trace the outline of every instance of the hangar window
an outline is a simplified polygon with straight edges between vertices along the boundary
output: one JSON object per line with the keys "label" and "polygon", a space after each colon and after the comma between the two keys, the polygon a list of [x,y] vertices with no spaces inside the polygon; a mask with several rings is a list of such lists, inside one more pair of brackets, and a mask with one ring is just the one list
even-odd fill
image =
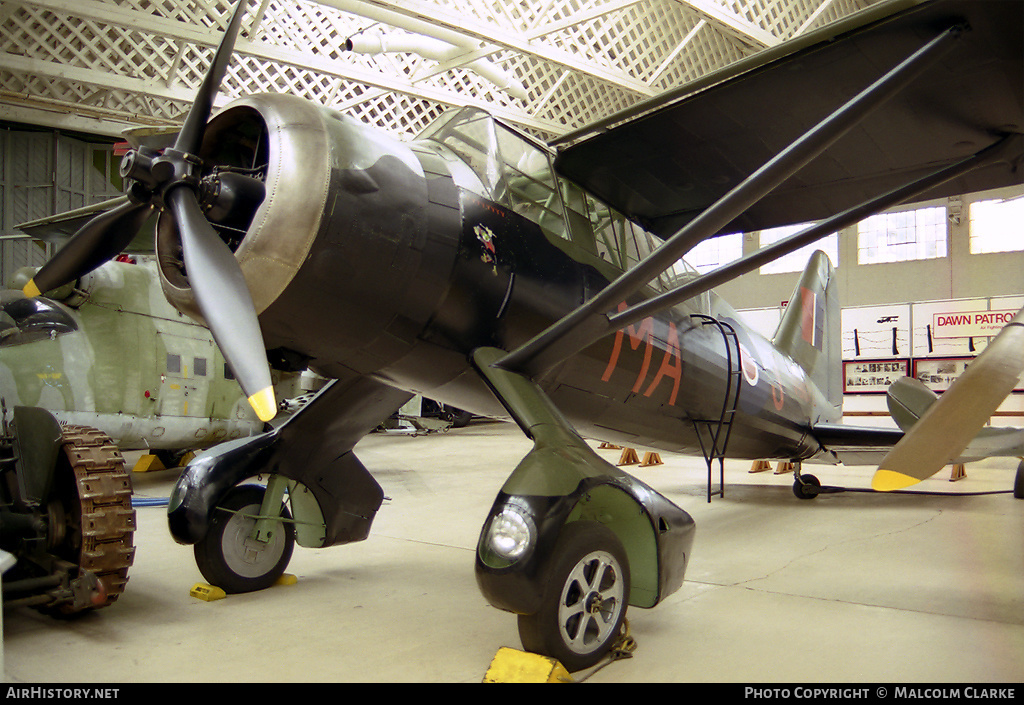
{"label": "hangar window", "polygon": [[0,299],[0,347],[11,346],[56,338],[60,335],[78,330],[77,325],[72,317],[60,304],[43,298],[24,298],[18,293],[15,298],[7,300]]}
{"label": "hangar window", "polygon": [[706,239],[691,249],[686,255],[687,260],[699,273],[705,273],[732,262],[740,258],[743,253],[743,233],[736,233],[723,235]]}
{"label": "hangar window", "polygon": [[[760,274],[770,274],[800,272],[804,270],[812,254],[817,250],[821,250],[827,254],[834,266],[838,266],[839,256],[838,233],[833,233],[827,236],[760,267]],[[812,224],[804,223],[760,231],[759,244],[761,248],[768,246],[808,228]]]}
{"label": "hangar window", "polygon": [[858,224],[858,264],[871,264],[940,258],[947,257],[947,239],[946,208],[942,206],[879,214],[868,218]]}
{"label": "hangar window", "polygon": [[1020,235],[1020,225],[1024,220],[1024,196],[1013,198],[982,200],[971,203],[969,209],[970,253],[978,254],[1024,250],[1024,239]]}

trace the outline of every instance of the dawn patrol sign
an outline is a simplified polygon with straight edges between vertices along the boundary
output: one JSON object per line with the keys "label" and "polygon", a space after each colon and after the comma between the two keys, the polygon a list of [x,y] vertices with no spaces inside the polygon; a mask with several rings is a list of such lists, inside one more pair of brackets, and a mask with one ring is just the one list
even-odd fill
{"label": "dawn patrol sign", "polygon": [[932,332],[933,337],[942,338],[989,337],[996,335],[1018,312],[1014,310],[998,310],[933,313]]}

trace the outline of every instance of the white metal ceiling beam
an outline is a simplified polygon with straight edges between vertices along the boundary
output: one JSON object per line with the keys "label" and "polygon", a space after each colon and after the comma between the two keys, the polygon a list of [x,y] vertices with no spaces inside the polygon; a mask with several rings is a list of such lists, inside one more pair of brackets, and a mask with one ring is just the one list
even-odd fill
{"label": "white metal ceiling beam", "polygon": [[[237,53],[333,77],[410,95],[446,105],[463,105],[475,102],[465,95],[424,85],[416,85],[405,77],[367,70],[345,62],[332,61],[312,54],[280,48],[240,38],[236,42]],[[220,36],[204,28],[139,12],[125,10],[94,0],[31,0],[30,5],[103,23],[160,35],[202,46],[216,46]],[[193,89],[177,89],[97,70],[69,67],[58,63],[11,56],[4,59],[11,69],[51,78],[67,80],[166,99],[192,101]],[[487,109],[494,114],[519,124],[549,132],[559,132],[563,126],[544,120],[540,120],[525,113],[487,104]],[[218,105],[227,101],[219,96]]]}
{"label": "white metal ceiling beam", "polygon": [[798,36],[807,31],[820,16],[825,11],[833,4],[833,0],[824,0],[808,17],[794,33],[793,36]]}
{"label": "white metal ceiling beam", "polygon": [[770,47],[779,44],[781,40],[766,30],[727,10],[721,5],[711,0],[677,0],[683,4],[691,7],[707,19],[748,43],[752,43],[762,48]]}
{"label": "white metal ceiling beam", "polygon": [[487,44],[546,60],[646,97],[654,96],[654,92],[647,84],[623,72],[583,60],[571,53],[519,35],[508,34],[488,24],[469,17],[444,10],[437,6],[415,0],[404,0],[400,4],[386,0],[315,0],[321,4],[428,36],[471,50],[484,48],[492,53],[498,49],[481,46],[477,43]]}
{"label": "white metal ceiling beam", "polygon": [[681,53],[687,49],[697,36],[707,25],[708,21],[704,19],[700,19],[693,29],[691,29],[675,49],[666,56],[661,65],[651,74],[650,82],[655,85],[668,68],[677,58]]}

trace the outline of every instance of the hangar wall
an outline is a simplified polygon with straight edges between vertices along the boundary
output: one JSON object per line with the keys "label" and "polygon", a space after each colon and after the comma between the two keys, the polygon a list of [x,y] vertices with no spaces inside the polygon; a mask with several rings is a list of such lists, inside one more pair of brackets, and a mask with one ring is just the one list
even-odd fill
{"label": "hangar wall", "polygon": [[114,157],[111,141],[98,143],[78,135],[71,135],[56,130],[9,126],[0,126],[0,282],[6,283],[11,274],[22,266],[41,266],[47,259],[45,250],[14,227],[18,224],[57,213],[62,213],[121,195],[121,191],[111,183],[117,176],[118,158]]}
{"label": "hangar wall", "polygon": [[[948,255],[942,258],[881,264],[857,265],[857,226],[844,230],[839,236],[839,260],[837,268],[840,300],[842,307],[1024,294],[1024,251],[981,254],[970,254],[967,212],[971,201],[1024,195],[1024,186],[966,195],[960,199],[961,216],[958,222],[948,222]],[[799,272],[781,274],[752,273],[716,289],[737,310],[778,306],[789,298],[799,277]],[[758,245],[756,233],[744,236],[744,254],[755,251]],[[944,201],[921,205],[948,205]]]}
{"label": "hangar wall", "polygon": [[[1011,198],[1024,194],[1024,186],[965,195],[949,202],[935,202],[920,205],[947,205],[948,213],[959,214],[959,218],[947,218],[948,255],[940,258],[880,264],[858,264],[857,226],[849,228],[840,234],[837,274],[845,340],[851,319],[868,312],[870,319],[888,313],[904,321],[909,337],[919,336],[930,319],[929,309],[970,310],[1018,309],[1024,296],[1024,251],[977,254],[970,253],[968,212],[971,202],[997,198]],[[752,273],[716,290],[762,333],[770,337],[786,300],[791,296],[800,273],[770,274]],[[921,375],[920,370],[949,366],[955,377],[989,339],[949,339],[930,351],[902,339],[898,355],[868,351],[858,356],[843,348],[847,366],[858,360],[906,365],[906,373]],[[844,393],[844,411],[848,423],[892,425],[886,407],[883,384],[868,392]],[[1024,417],[1024,379],[1020,388],[999,407],[994,423],[1019,425]],[[757,250],[757,233],[744,236],[744,254]],[[945,385],[927,384],[940,392]]]}

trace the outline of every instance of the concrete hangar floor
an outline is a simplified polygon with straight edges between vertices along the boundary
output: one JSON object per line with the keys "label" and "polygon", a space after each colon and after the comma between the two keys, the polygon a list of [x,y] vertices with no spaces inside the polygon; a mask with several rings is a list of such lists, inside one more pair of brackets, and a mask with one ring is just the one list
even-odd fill
{"label": "concrete hangar floor", "polygon": [[[917,487],[923,492],[995,494],[951,496],[841,492],[802,502],[791,491],[792,475],[750,474],[750,462],[727,462],[725,495],[708,502],[706,468],[701,459],[662,454],[663,466],[633,467],[631,471],[692,514],[698,524],[694,552],[683,588],[653,610],[631,609],[627,615],[637,647],[632,657],[582,675],[587,682],[859,682],[1024,682],[1024,503],[1011,494],[1016,459],[969,464],[966,478],[952,484],[946,471]],[[297,548],[287,572],[298,577],[294,584],[208,602],[189,595],[201,578],[189,547],[174,544],[167,530],[164,506],[138,507],[137,555],[125,593],[113,606],[71,621],[58,621],[30,610],[7,610],[3,623],[5,677],[10,683],[481,682],[500,646],[519,647],[515,618],[484,603],[473,574],[474,549],[482,521],[504,479],[530,446],[512,425],[477,421],[465,428],[417,437],[372,434],[356,450],[388,495],[367,542],[321,550]],[[813,468],[824,485],[867,489],[873,468]],[[134,474],[135,495],[140,498],[167,498],[176,472]],[[600,450],[614,464],[621,451]]]}

